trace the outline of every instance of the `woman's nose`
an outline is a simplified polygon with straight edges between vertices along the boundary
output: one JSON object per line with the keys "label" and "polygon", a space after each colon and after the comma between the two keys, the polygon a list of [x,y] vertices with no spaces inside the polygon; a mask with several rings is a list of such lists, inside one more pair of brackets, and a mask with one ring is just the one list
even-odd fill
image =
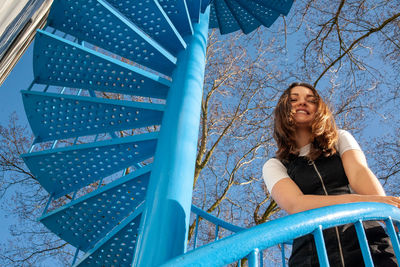
{"label": "woman's nose", "polygon": [[298,106],[299,105],[303,106],[306,105],[307,101],[305,99],[301,98],[300,98],[298,102]]}

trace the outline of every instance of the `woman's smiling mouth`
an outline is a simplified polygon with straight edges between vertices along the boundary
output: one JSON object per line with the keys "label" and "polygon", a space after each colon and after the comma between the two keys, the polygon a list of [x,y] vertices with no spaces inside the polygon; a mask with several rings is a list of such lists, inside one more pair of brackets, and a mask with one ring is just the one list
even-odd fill
{"label": "woman's smiling mouth", "polygon": [[309,115],[309,112],[306,110],[302,109],[298,109],[297,111],[296,109],[296,113],[304,114]]}

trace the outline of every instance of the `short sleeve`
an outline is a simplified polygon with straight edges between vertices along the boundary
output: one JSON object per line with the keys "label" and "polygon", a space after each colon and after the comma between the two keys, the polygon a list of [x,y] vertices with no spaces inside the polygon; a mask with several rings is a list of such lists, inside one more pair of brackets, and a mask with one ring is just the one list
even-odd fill
{"label": "short sleeve", "polygon": [[338,141],[337,148],[336,148],[340,155],[340,156],[345,152],[349,150],[358,150],[362,151],[361,147],[359,145],[355,139],[348,131],[342,130],[338,130]]}
{"label": "short sleeve", "polygon": [[264,164],[262,172],[263,172],[263,178],[269,192],[271,192],[274,185],[280,180],[284,178],[288,178],[289,176],[286,167],[279,160],[275,158],[271,158]]}

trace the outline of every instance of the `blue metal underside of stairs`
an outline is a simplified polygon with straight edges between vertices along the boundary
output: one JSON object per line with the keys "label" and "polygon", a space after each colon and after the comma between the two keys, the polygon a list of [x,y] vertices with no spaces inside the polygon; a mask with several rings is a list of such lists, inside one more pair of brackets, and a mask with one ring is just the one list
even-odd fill
{"label": "blue metal underside of stairs", "polygon": [[141,135],[136,135],[123,138],[119,138],[85,144],[74,145],[69,147],[57,148],[49,150],[34,152],[21,155],[25,163],[41,184],[47,191],[55,197],[59,197],[72,192],[110,175],[148,159],[153,156],[157,141],[157,133],[148,133]]}
{"label": "blue metal underside of stairs", "polygon": [[[192,38],[202,23],[218,29],[223,34],[240,30],[247,34],[261,25],[269,27],[279,16],[288,14],[293,1],[264,0],[103,0],[55,0],[48,18],[47,29],[37,31],[34,50],[34,84],[22,94],[26,114],[35,138],[31,151],[22,156],[27,166],[51,197],[40,221],[50,230],[85,254],[74,263],[78,266],[131,266],[143,226],[139,227],[143,220],[148,188],[151,181],[157,147],[164,145],[159,143],[159,131],[169,126],[163,124],[165,110],[175,101],[168,98],[171,88],[180,75],[176,72],[180,64],[191,62],[183,54],[199,44]],[[209,22],[202,20],[209,5],[210,11]],[[205,58],[198,59],[204,62]]]}
{"label": "blue metal underside of stairs", "polygon": [[46,214],[39,219],[47,228],[72,245],[86,252],[91,248],[104,236],[104,232],[108,233],[117,225],[127,217],[144,201],[150,173],[152,165],[148,165],[132,173],[126,175],[88,194]]}

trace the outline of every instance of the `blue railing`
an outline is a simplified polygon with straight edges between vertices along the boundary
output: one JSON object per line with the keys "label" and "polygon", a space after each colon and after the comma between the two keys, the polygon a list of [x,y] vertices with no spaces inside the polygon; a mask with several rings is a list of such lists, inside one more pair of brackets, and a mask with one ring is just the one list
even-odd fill
{"label": "blue railing", "polygon": [[[201,218],[214,225],[215,229],[215,237],[214,241],[218,241],[218,236],[221,228],[229,231],[233,233],[237,233],[246,230],[247,228],[240,227],[229,223],[218,218],[209,213],[208,213],[192,204],[191,210],[195,215],[195,227],[193,239],[193,244],[190,249],[194,250],[196,249],[198,234],[199,223]],[[259,266],[262,267],[263,265],[263,253],[256,248],[249,253],[245,258],[247,258],[249,267]],[[280,244],[281,255],[282,259],[282,265],[285,266],[285,244],[291,244],[292,242],[291,241]],[[238,266],[240,266],[241,259],[239,259]]]}
{"label": "blue railing", "polygon": [[[258,260],[253,261],[254,256],[248,257],[255,251],[260,251],[311,233],[315,239],[320,266],[329,266],[329,264],[322,233],[322,230],[333,227],[349,223],[353,223],[355,226],[363,257],[366,266],[373,266],[373,264],[364,230],[362,226],[362,221],[375,220],[385,221],[386,226],[386,230],[391,240],[396,257],[400,261],[400,253],[399,234],[395,229],[394,223],[400,228],[400,209],[390,205],[379,203],[352,203],[320,208],[299,213],[288,216],[259,225],[247,230],[237,229],[236,234],[220,240],[211,243],[191,251],[181,256],[179,256],[167,262],[162,266],[223,266],[247,257],[249,258],[249,265],[258,266]],[[204,212],[198,212],[198,209],[192,207],[192,211],[201,217],[214,223],[217,227],[231,227],[232,225],[225,223],[211,215],[204,214]]]}

